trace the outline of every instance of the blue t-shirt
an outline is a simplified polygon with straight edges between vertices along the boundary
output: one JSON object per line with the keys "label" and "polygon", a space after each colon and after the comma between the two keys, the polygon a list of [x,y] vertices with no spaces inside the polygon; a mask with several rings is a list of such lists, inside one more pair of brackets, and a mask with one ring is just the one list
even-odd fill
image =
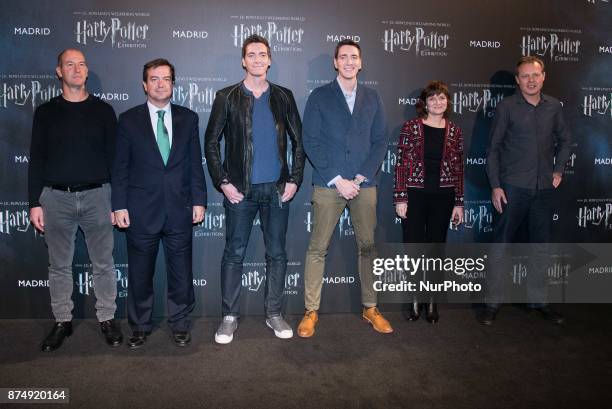
{"label": "blue t-shirt", "polygon": [[[258,98],[253,98],[252,117],[252,132],[253,154],[251,184],[275,182],[279,179],[281,167],[277,139],[277,133],[274,118],[270,108],[269,100],[270,96],[270,87]],[[246,93],[252,95],[252,93],[242,85]]]}

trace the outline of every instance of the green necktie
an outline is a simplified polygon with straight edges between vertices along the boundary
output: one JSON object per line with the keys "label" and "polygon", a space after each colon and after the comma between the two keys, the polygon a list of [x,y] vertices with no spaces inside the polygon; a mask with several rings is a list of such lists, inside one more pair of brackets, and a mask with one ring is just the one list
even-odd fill
{"label": "green necktie", "polygon": [[166,128],[164,124],[164,115],[166,111],[162,110],[157,111],[158,116],[157,127],[157,143],[165,166],[168,160],[170,151],[170,147],[169,136]]}

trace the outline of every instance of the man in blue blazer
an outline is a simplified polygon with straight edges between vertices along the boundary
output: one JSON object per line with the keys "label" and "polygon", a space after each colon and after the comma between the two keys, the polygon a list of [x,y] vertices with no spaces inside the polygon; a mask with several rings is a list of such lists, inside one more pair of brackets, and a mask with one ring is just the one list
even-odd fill
{"label": "man in blue blazer", "polygon": [[377,309],[377,295],[373,287],[374,277],[372,270],[373,260],[376,256],[374,237],[376,218],[377,189],[380,167],[387,149],[386,129],[382,102],[376,91],[357,83],[357,76],[361,68],[361,49],[358,43],[351,40],[343,40],[336,45],[333,65],[338,72],[337,78],[328,84],[314,90],[308,99],[304,114],[303,129],[303,142],[306,153],[313,166],[313,190],[312,203],[314,215],[313,228],[305,262],[305,315],[298,327],[298,335],[302,337],[312,337],[317,323],[325,261],[330,239],[339,218],[345,207],[349,208],[356,235],[359,257],[358,264],[364,320],[370,323],[377,332],[388,333],[393,331],[390,324]]}
{"label": "man in blue blazer", "polygon": [[192,223],[198,223],[203,220],[206,203],[206,184],[203,171],[197,114],[186,108],[170,103],[175,77],[174,67],[166,59],[156,59],[144,65],[143,74],[143,85],[148,101],[123,113],[119,118],[116,154],[112,177],[112,204],[118,226],[126,229],[129,267],[128,320],[134,332],[127,345],[131,348],[143,347],[152,329],[153,293],[153,277],[160,238],[163,244],[166,260],[168,287],[168,323],[173,333],[174,344],[185,347],[190,341],[190,322],[189,315],[195,304],[192,271]]}

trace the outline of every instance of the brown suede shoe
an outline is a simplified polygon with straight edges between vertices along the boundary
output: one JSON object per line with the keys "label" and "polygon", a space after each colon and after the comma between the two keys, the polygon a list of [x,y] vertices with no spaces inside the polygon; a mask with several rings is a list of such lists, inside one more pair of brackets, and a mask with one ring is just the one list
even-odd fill
{"label": "brown suede shoe", "polygon": [[316,325],[318,321],[318,315],[317,311],[311,310],[313,311],[306,311],[306,312],[297,329],[298,336],[305,338],[312,337],[314,334]]}
{"label": "brown suede shoe", "polygon": [[385,319],[378,309],[377,307],[369,307],[371,308],[363,307],[362,317],[365,321],[370,323],[374,329],[376,331],[380,333],[392,333],[393,329],[391,325],[387,319]]}

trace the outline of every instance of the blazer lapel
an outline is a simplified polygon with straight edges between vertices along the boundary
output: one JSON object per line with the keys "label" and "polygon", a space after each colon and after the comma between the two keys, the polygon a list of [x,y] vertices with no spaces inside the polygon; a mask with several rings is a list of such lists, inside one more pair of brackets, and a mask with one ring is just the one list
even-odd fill
{"label": "blazer lapel", "polygon": [[356,90],[355,102],[352,114],[350,118],[349,134],[354,134],[359,127],[359,121],[361,112],[359,112],[363,109],[364,103],[364,94],[362,88],[357,83]]}
{"label": "blazer lapel", "polygon": [[336,78],[335,77],[333,81],[332,88],[333,92],[337,99],[339,104],[343,107],[344,107],[344,112],[348,115],[349,119],[351,117],[351,113],[345,98],[342,90]]}
{"label": "blazer lapel", "polygon": [[147,103],[146,103],[141,106],[141,112],[142,128],[144,131],[144,146],[153,151],[152,153],[163,163],[163,162],[156,139],[154,130],[153,129],[150,115]]}
{"label": "blazer lapel", "polygon": [[354,118],[358,118],[359,116],[359,112],[362,108],[364,103],[364,97],[362,87],[360,87],[357,83],[356,90],[356,94],[352,117]]}

